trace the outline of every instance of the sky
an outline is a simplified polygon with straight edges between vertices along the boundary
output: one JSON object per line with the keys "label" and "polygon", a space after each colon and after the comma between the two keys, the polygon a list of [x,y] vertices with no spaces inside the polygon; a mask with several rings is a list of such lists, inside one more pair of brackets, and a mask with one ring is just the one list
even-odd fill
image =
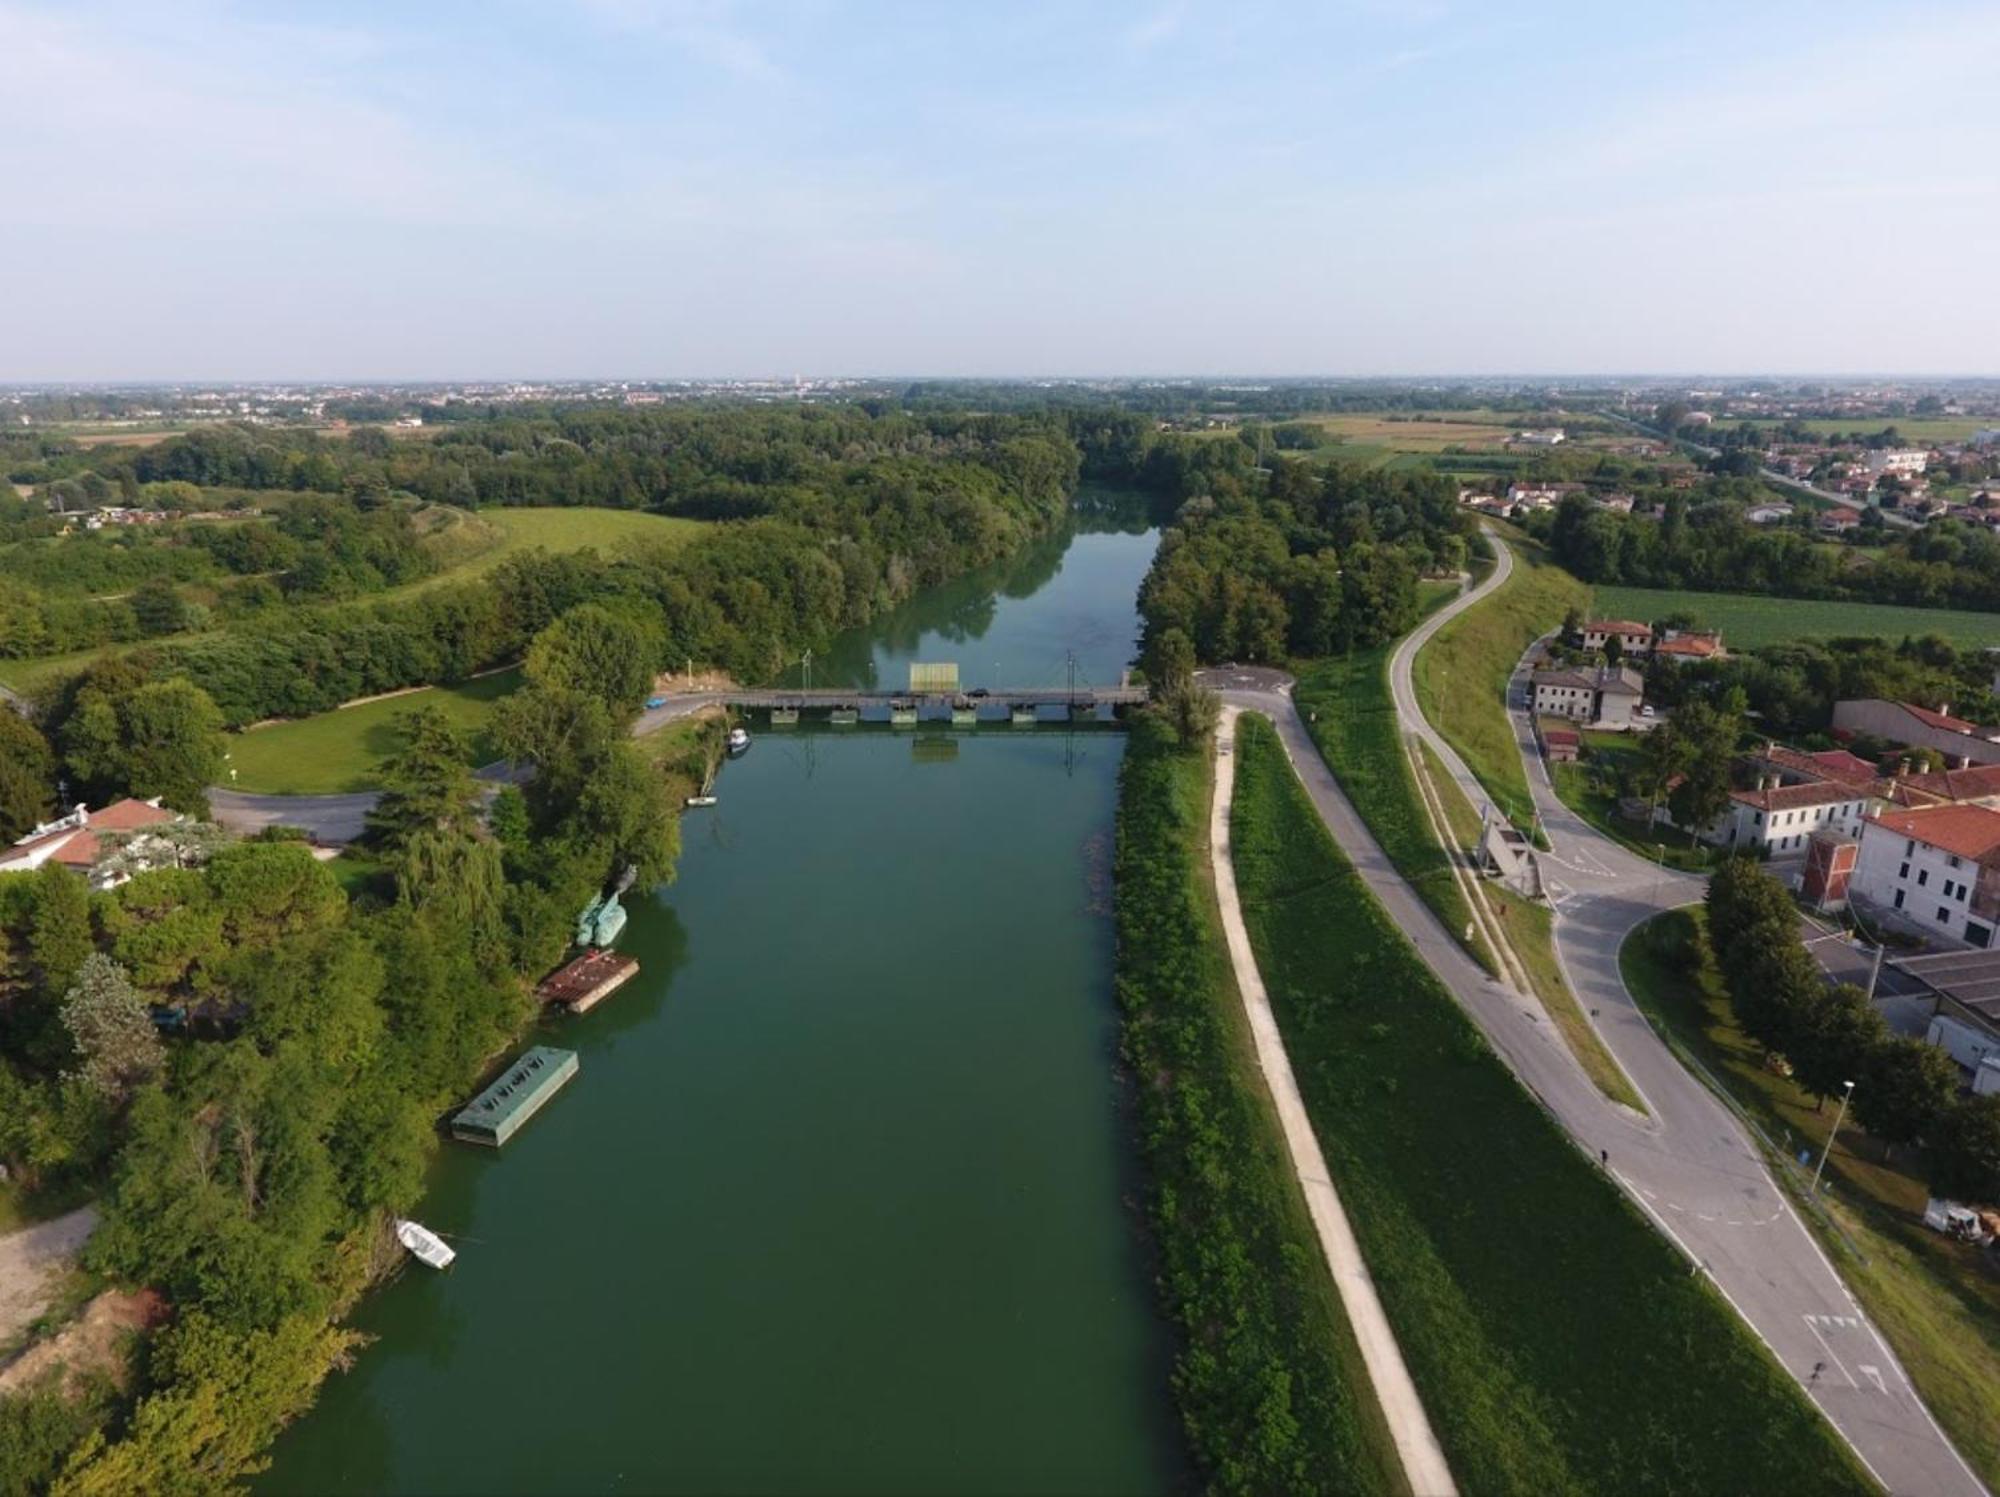
{"label": "sky", "polygon": [[2000,4],[1693,3],[1662,6],[1391,0],[516,0],[238,4],[214,0],[0,0],[0,380],[423,379],[872,375],[1358,375],[1662,373],[2000,373]]}

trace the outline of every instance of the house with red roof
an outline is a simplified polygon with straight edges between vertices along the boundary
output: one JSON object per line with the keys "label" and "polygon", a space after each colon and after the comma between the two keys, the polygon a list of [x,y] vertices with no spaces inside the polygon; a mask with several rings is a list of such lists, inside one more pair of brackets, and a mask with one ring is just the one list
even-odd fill
{"label": "house with red roof", "polygon": [[114,834],[133,832],[183,819],[175,812],[161,807],[157,799],[147,801],[125,798],[94,812],[81,803],[65,817],[38,826],[8,848],[0,849],[0,873],[32,871],[51,861],[89,878],[94,887],[111,887],[125,878],[103,874],[99,870],[113,848]]}
{"label": "house with red roof", "polygon": [[1848,887],[1849,900],[1879,918],[1944,946],[1988,948],[2000,926],[2000,811],[1983,805],[1959,804],[1889,810],[1865,817],[1856,865]]}

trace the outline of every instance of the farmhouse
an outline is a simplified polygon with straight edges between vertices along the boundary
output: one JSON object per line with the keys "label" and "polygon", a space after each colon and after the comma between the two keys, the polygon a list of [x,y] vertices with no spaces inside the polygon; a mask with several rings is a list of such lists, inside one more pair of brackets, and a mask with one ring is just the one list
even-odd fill
{"label": "farmhouse", "polygon": [[1629,728],[1643,699],[1643,682],[1637,672],[1628,668],[1606,666],[1593,669],[1536,670],[1531,676],[1533,707],[1536,714],[1563,717],[1600,727]]}
{"label": "farmhouse", "polygon": [[1862,520],[1861,512],[1841,505],[1821,514],[1815,523],[1823,533],[1844,534],[1859,528]]}
{"label": "farmhouse", "polygon": [[1652,654],[1657,658],[1673,661],[1696,660],[1714,660],[1726,658],[1719,632],[1705,632],[1668,630],[1665,635],[1652,646]]}
{"label": "farmhouse", "polygon": [[1623,652],[1628,655],[1643,655],[1652,648],[1653,633],[1649,625],[1629,620],[1613,619],[1588,620],[1581,625],[1581,642],[1584,649],[1603,651],[1611,639],[1616,638]]}

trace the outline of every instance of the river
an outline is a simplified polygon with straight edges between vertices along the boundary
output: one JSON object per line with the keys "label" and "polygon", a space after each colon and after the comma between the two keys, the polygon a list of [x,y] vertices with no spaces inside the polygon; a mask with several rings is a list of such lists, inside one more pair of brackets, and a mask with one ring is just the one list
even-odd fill
{"label": "river", "polygon": [[[590,1016],[546,1025],[535,1038],[578,1050],[582,1074],[498,1155],[454,1144],[441,1156],[420,1215],[461,1246],[449,1274],[414,1267],[363,1305],[356,1327],[379,1338],[281,1441],[261,1492],[1143,1492],[1179,1487],[1185,1470],[1166,1385],[1170,1344],[1154,1308],[1116,1064],[1109,859],[1121,733],[998,726],[960,734],[875,728],[764,732],[718,779],[719,806],[687,814],[678,883],[635,905],[621,947],[640,959],[642,974]],[[1080,680],[1115,683],[1137,636],[1135,594],[1158,538],[1150,532],[1061,536],[996,569],[929,592],[814,662],[814,681],[902,682],[909,660],[958,660],[966,685],[1062,682],[1073,650]]]}

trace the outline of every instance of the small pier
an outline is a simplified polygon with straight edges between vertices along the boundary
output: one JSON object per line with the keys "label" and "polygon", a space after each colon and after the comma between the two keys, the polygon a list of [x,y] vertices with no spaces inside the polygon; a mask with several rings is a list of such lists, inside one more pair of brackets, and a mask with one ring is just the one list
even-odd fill
{"label": "small pier", "polygon": [[562,1008],[573,1015],[587,1012],[636,974],[640,968],[636,959],[607,949],[592,949],[544,978],[534,991],[536,999],[545,1005]]}
{"label": "small pier", "polygon": [[498,1149],[579,1072],[579,1058],[574,1051],[536,1045],[523,1053],[451,1120],[450,1130],[453,1138]]}

